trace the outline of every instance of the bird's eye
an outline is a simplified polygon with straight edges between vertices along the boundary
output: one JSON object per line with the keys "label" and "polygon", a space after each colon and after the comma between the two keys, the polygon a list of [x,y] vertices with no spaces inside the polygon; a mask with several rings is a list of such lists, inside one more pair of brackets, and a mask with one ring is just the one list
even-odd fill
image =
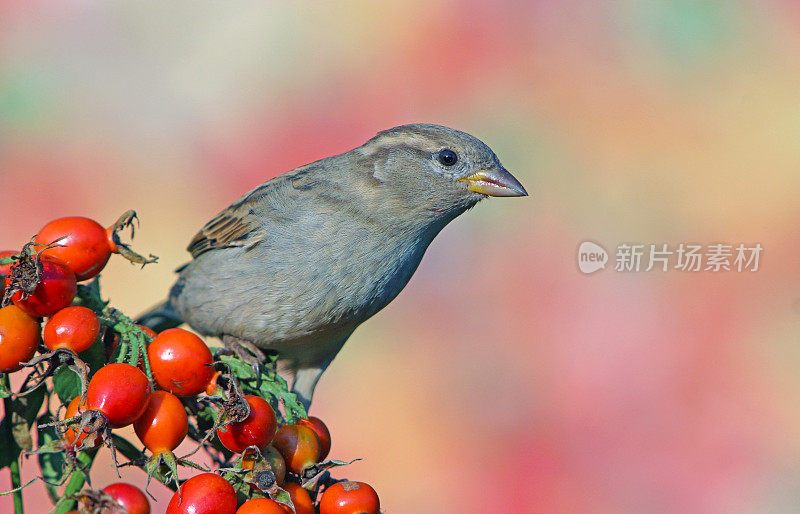
{"label": "bird's eye", "polygon": [[445,166],[452,166],[456,164],[458,160],[457,154],[453,151],[449,149],[442,149],[438,154],[438,159],[441,164]]}

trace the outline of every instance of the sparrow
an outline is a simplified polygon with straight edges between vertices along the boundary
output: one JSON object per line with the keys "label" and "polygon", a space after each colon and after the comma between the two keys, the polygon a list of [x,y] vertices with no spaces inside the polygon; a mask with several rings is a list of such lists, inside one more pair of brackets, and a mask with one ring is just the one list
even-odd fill
{"label": "sparrow", "polygon": [[177,270],[178,276],[166,299],[137,321],[158,331],[185,323],[202,335],[219,337],[227,347],[245,354],[255,348],[276,351],[281,362],[294,376],[292,390],[308,410],[319,378],[357,327],[389,304],[409,282],[430,243],[446,224],[485,198],[528,196],[522,185],[503,167],[494,152],[480,140],[464,132],[433,124],[408,124],[383,131],[355,149],[296,168],[254,188],[210,220],[188,244],[192,260]]}

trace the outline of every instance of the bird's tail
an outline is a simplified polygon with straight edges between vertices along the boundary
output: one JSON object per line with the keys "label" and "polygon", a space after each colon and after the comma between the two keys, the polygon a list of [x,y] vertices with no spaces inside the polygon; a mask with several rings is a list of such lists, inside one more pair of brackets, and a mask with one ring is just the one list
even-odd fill
{"label": "bird's tail", "polygon": [[140,324],[152,329],[157,332],[160,332],[167,329],[177,327],[184,322],[177,314],[168,299],[156,305],[149,310],[138,317],[135,323]]}

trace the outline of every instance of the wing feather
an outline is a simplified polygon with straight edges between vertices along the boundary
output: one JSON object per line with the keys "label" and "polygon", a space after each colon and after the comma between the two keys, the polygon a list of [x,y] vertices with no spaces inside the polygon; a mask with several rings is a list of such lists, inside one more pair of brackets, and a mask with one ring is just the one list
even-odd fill
{"label": "wing feather", "polygon": [[[312,163],[271,179],[250,191],[216,216],[203,227],[194,237],[187,248],[193,258],[213,249],[241,246],[247,247],[257,244],[260,239],[259,229],[265,222],[265,218],[269,219],[286,218],[288,214],[278,211],[264,210],[264,198],[269,196],[284,199],[312,190],[317,181],[315,174],[321,167],[318,163]],[[254,207],[258,207],[258,214]]]}
{"label": "wing feather", "polygon": [[260,225],[259,221],[252,207],[253,202],[266,195],[275,187],[275,180],[270,180],[249,192],[239,200],[221,212],[206,224],[193,238],[187,248],[193,258],[213,249],[240,246],[250,246],[257,243],[257,230]]}

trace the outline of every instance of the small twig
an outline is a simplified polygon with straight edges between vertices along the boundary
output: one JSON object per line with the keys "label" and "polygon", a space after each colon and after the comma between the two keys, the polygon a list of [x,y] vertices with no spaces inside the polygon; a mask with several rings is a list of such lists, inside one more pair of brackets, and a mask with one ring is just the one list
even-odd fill
{"label": "small twig", "polygon": [[121,255],[132,263],[139,264],[143,267],[147,264],[158,262],[158,257],[151,253],[148,258],[141,255],[132,250],[128,244],[122,242],[118,234],[126,228],[130,228],[130,237],[133,238],[135,233],[135,224],[138,224],[138,216],[134,210],[129,210],[122,215],[109,230],[109,236],[113,244],[112,251]]}

